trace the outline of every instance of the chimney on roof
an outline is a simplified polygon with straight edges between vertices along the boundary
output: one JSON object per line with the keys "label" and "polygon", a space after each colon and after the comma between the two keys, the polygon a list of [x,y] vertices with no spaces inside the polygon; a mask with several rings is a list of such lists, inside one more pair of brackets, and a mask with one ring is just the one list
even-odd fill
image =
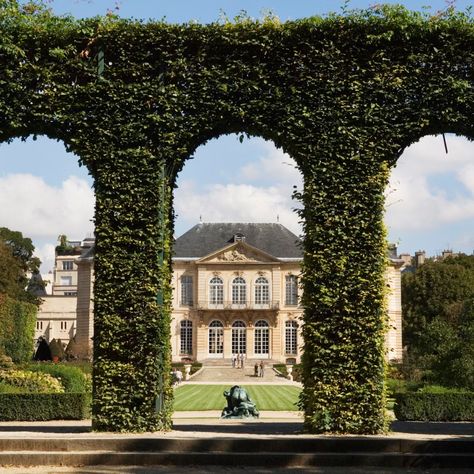
{"label": "chimney on roof", "polygon": [[419,251],[415,252],[415,267],[417,268],[424,264],[425,262],[426,254],[424,250],[423,251]]}

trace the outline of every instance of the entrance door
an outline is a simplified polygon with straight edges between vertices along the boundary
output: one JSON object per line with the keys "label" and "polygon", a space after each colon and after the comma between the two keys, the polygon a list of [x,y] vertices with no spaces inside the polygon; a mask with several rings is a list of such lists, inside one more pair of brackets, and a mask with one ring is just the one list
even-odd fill
{"label": "entrance door", "polygon": [[232,325],[232,354],[246,354],[246,325],[241,321],[235,321]]}
{"label": "entrance door", "polygon": [[217,320],[213,320],[209,326],[208,343],[209,357],[218,358],[222,358],[224,350],[224,336],[223,323]]}
{"label": "entrance door", "polygon": [[267,322],[263,320],[258,320],[255,325],[254,352],[255,356],[262,358],[269,358],[269,326]]}

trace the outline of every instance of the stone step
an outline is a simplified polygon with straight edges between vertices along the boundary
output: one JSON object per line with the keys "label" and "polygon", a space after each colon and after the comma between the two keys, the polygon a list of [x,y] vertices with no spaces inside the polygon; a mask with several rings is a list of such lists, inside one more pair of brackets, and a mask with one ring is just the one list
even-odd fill
{"label": "stone step", "polygon": [[281,468],[293,468],[314,466],[351,467],[407,468],[428,469],[436,468],[447,469],[468,469],[473,467],[474,456],[467,454],[443,454],[435,453],[429,454],[405,453],[401,454],[368,452],[364,453],[294,453],[290,452],[268,453],[264,452],[256,453],[199,453],[178,451],[165,453],[158,453],[94,451],[69,453],[59,452],[0,452],[0,466],[20,466],[24,467],[53,466],[204,466],[245,466]]}
{"label": "stone step", "polygon": [[125,466],[150,466],[155,465],[178,466],[191,465],[196,466],[217,465],[228,466],[234,465],[277,467],[329,466],[363,466],[408,468],[474,468],[474,439],[426,440],[413,440],[379,437],[319,438],[307,437],[272,438],[195,439],[144,437],[120,438],[115,437],[71,438],[42,438],[0,439],[0,466],[45,466],[49,465],[80,466],[120,465]]}

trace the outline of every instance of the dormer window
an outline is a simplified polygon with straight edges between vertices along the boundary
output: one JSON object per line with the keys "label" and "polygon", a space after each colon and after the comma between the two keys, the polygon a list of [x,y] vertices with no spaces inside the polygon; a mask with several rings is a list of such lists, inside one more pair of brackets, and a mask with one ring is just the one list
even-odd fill
{"label": "dormer window", "polygon": [[241,233],[236,233],[234,236],[234,242],[241,242],[245,241],[245,235]]}

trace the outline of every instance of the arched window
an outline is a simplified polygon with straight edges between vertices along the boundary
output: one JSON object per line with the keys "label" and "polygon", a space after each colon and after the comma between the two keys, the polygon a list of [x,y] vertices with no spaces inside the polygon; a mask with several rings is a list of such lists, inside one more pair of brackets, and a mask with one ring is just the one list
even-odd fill
{"label": "arched window", "polygon": [[219,277],[215,276],[210,281],[210,286],[209,303],[212,305],[223,305],[223,280]]}
{"label": "arched window", "polygon": [[296,306],[298,303],[298,286],[297,277],[294,275],[286,275],[285,294],[285,304],[288,306]]}
{"label": "arched window", "polygon": [[269,285],[268,280],[264,277],[259,277],[255,282],[255,305],[265,305],[269,304]]}
{"label": "arched window", "polygon": [[255,355],[264,356],[268,356],[269,352],[269,325],[265,320],[260,320],[255,323],[254,348]]}
{"label": "arched window", "polygon": [[286,321],[285,326],[285,353],[294,355],[297,354],[297,331],[298,325],[296,321]]}
{"label": "arched window", "polygon": [[244,322],[240,321],[235,321],[232,325],[232,354],[246,354],[246,326]]}
{"label": "arched window", "polygon": [[208,340],[209,348],[209,355],[216,355],[223,354],[223,344],[224,338],[223,325],[221,321],[215,320],[210,323],[209,328],[209,336]]}
{"label": "arched window", "polygon": [[188,306],[193,306],[193,280],[192,276],[188,275],[181,275],[181,305]]}
{"label": "arched window", "polygon": [[241,277],[235,277],[232,283],[232,304],[237,305],[244,305],[246,302],[246,281]]}
{"label": "arched window", "polygon": [[184,355],[191,355],[193,352],[193,326],[192,321],[188,320],[183,320],[180,324],[180,353]]}

